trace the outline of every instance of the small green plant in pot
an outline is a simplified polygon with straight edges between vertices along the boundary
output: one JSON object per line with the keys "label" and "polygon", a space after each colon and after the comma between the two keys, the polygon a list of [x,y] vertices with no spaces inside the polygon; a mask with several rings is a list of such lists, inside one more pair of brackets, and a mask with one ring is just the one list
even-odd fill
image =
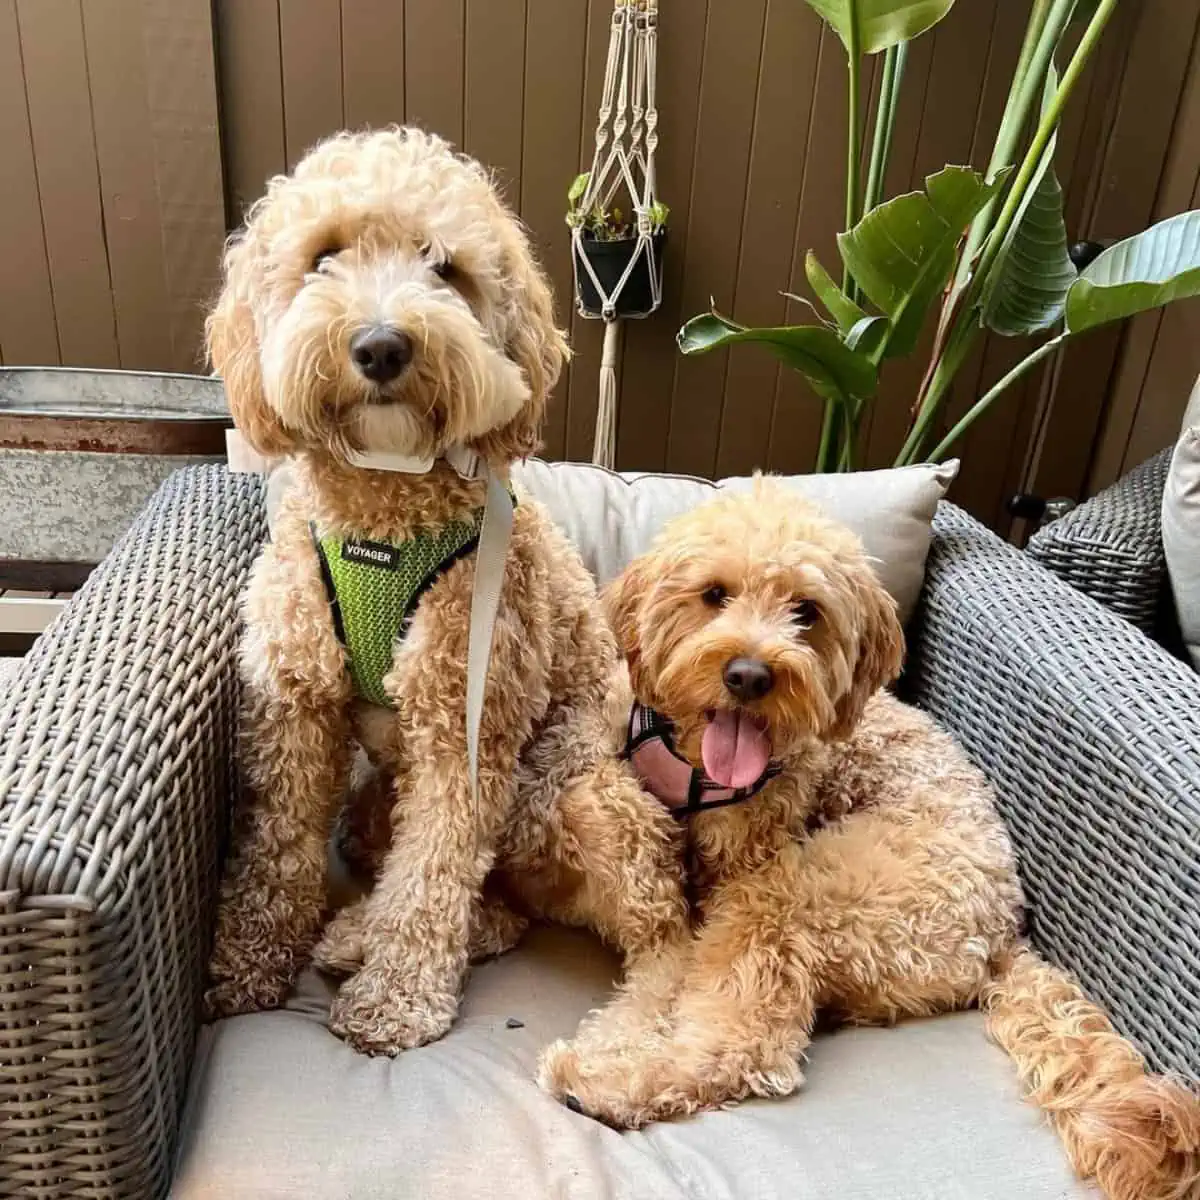
{"label": "small green plant in pot", "polygon": [[[654,308],[655,272],[661,282],[662,249],[665,242],[669,209],[665,204],[655,203],[646,211],[654,254],[639,253],[640,239],[636,220],[617,207],[586,201],[591,173],[585,172],[576,177],[568,191],[567,225],[582,235],[573,241],[578,297],[585,312],[593,316],[604,316],[601,292],[615,299],[614,317],[636,317],[648,314]],[[628,268],[629,273],[623,285],[619,286]]]}
{"label": "small green plant in pot", "polygon": [[[1200,292],[1200,212],[1184,213],[1110,247],[1079,268],[1071,257],[1063,215],[1063,196],[1053,166],[1060,117],[1120,0],[1028,0],[1029,15],[1024,42],[986,171],[952,165],[926,179],[924,189],[883,201],[881,193],[910,42],[944,19],[955,0],[806,0],[839,36],[847,51],[849,123],[845,231],[838,236],[842,280],[836,281],[811,252],[806,261],[806,281],[824,312],[813,324],[749,329],[712,310],[687,322],[677,337],[683,354],[695,354],[742,342],[760,342],[803,375],[825,403],[817,471],[854,469],[858,429],[887,360],[914,354],[927,321],[936,321],[933,348],[896,465],[944,458],[967,429],[1013,384],[1074,338],[1103,325]],[[1005,336],[1039,336],[1041,342],[940,438],[942,409],[956,374],[986,330]],[[863,141],[860,83],[864,57],[885,54],[866,181],[861,180]],[[1060,76],[1056,63],[1075,21],[1083,31]]]}

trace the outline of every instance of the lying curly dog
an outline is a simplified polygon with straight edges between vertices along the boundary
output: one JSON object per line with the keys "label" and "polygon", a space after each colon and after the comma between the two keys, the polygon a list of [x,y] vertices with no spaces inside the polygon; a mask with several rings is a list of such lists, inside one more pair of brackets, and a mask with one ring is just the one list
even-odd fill
{"label": "lying curly dog", "polygon": [[1051,1114],[1081,1175],[1096,1175],[1112,1197],[1193,1197],[1200,1186],[1200,1108],[1184,1087],[1145,1075],[1141,1059],[1072,983],[1018,941],[1022,900],[1012,850],[984,779],[926,717],[880,690],[901,668],[902,635],[891,600],[879,585],[854,535],[766,479],[750,497],[728,496],[682,517],[614,584],[608,599],[633,686],[608,744],[625,750],[648,788],[689,817],[690,873],[698,904],[695,935],[633,970],[618,998],[585,1022],[573,1043],[557,1043],[544,1054],[540,1082],[571,1107],[626,1129],[746,1097],[787,1095],[801,1084],[800,1064],[819,1012],[847,1022],[880,1023],[983,1003],[993,1036],[1011,1054],[1035,1100]]}
{"label": "lying curly dog", "polygon": [[[669,818],[657,812],[630,774],[610,767],[579,783],[598,755],[596,730],[617,656],[588,574],[539,506],[523,500],[517,508],[497,617],[480,735],[478,808],[473,804],[467,763],[465,679],[474,559],[486,484],[460,475],[443,457],[464,449],[482,456],[498,475],[536,447],[546,400],[566,357],[549,290],[523,233],[480,167],[419,130],[336,136],[313,150],[288,178],[275,178],[226,252],[225,285],[207,326],[212,362],[223,375],[236,425],[260,454],[293,457],[297,484],[286,494],[245,596],[243,760],[250,795],[238,814],[220,902],[207,1008],[215,1016],[279,1005],[319,938],[326,908],[326,849],[358,739],[391,780],[392,843],[375,890],[330,931],[323,958],[355,970],[335,998],[330,1028],[362,1050],[391,1054],[441,1036],[453,1021],[470,948],[504,949],[520,932],[520,921],[482,890],[499,852],[553,878],[555,911],[592,925],[627,953],[653,947],[686,917]],[[425,475],[366,469],[354,461],[364,450],[437,459]],[[576,826],[606,828],[603,840],[576,836]],[[596,886],[618,875],[624,887]]]}

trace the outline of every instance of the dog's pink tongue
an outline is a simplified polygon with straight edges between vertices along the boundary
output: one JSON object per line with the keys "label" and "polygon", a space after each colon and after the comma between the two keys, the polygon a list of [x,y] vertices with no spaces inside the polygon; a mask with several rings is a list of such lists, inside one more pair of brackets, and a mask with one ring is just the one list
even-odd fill
{"label": "dog's pink tongue", "polygon": [[748,787],[757,781],[767,768],[770,752],[770,745],[767,735],[754,717],[744,712],[718,711],[702,735],[701,754],[706,772],[713,781],[722,786],[737,789]]}

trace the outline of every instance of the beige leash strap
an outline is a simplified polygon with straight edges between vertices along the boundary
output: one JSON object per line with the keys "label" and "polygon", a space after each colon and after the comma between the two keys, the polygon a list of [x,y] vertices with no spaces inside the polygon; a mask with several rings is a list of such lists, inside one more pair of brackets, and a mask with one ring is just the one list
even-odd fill
{"label": "beige leash strap", "polygon": [[472,800],[477,809],[479,804],[478,781],[479,739],[488,670],[504,576],[506,558],[514,521],[513,503],[509,492],[482,460],[479,466],[486,479],[487,489],[484,514],[476,556],[470,618],[467,669],[466,712],[468,763]]}

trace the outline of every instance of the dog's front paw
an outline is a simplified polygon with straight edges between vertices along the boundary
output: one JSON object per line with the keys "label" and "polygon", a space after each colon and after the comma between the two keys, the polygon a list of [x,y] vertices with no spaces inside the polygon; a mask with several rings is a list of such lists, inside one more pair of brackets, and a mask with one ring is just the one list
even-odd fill
{"label": "dog's front paw", "polygon": [[552,1044],[544,1051],[539,1064],[537,1079],[539,1085],[571,1110],[617,1129],[636,1129],[670,1114],[653,1111],[638,1099],[637,1069],[627,1056],[616,1051],[607,1054],[589,1053],[585,1057],[574,1043],[560,1040]]}
{"label": "dog's front paw", "polygon": [[332,974],[351,975],[362,967],[364,960],[364,923],[365,913],[363,900],[340,910],[327,924],[313,952],[313,960],[317,966]]}
{"label": "dog's front paw", "polygon": [[572,1043],[558,1041],[545,1050],[538,1071],[538,1083],[569,1108],[618,1129],[632,1129],[702,1111],[720,1108],[752,1096],[773,1097],[788,1095],[799,1087],[803,1079],[797,1060],[786,1053],[766,1054],[760,1051],[690,1061],[683,1047],[660,1047],[650,1054],[641,1046],[581,1050]]}
{"label": "dog's front paw", "polygon": [[399,972],[386,967],[367,965],[343,984],[333,1002],[329,1023],[330,1030],[358,1050],[366,1054],[392,1056],[438,1039],[449,1030],[457,1012],[458,996],[450,993],[412,994],[407,990]]}

